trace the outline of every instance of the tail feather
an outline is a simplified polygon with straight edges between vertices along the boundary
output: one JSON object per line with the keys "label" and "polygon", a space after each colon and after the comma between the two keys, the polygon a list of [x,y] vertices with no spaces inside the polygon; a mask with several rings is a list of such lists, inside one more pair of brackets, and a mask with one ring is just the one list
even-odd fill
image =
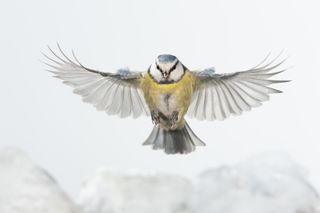
{"label": "tail feather", "polygon": [[170,130],[165,130],[159,127],[160,126],[155,126],[149,136],[143,144],[144,145],[151,145],[153,149],[158,150],[158,149],[162,149],[168,154],[177,154],[175,153],[186,154],[192,152],[196,149],[196,146],[204,146],[205,144],[204,142],[195,135],[187,123],[185,121],[185,125],[182,129]]}

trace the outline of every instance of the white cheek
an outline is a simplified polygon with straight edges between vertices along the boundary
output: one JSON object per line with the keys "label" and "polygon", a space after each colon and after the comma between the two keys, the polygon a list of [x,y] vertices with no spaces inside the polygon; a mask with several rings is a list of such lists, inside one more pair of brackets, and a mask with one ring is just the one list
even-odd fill
{"label": "white cheek", "polygon": [[159,70],[157,70],[155,66],[152,65],[150,69],[150,73],[153,78],[157,81],[158,81],[162,80],[162,76]]}
{"label": "white cheek", "polygon": [[183,69],[182,67],[178,67],[177,69],[172,72],[171,71],[170,78],[171,80],[176,81],[180,80],[184,73]]}

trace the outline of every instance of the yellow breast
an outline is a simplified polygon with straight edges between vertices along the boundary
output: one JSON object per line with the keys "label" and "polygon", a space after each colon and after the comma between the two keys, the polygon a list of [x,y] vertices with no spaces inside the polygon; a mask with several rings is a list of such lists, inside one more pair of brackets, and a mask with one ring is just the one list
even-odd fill
{"label": "yellow breast", "polygon": [[166,95],[174,96],[177,104],[178,104],[179,112],[185,113],[191,101],[192,96],[194,88],[195,81],[190,72],[186,71],[186,72],[181,80],[175,83],[167,84],[160,84],[154,81],[149,74],[145,74],[141,82],[141,88],[143,91],[146,102],[151,110],[156,109],[159,104],[159,101],[162,101],[160,97]]}

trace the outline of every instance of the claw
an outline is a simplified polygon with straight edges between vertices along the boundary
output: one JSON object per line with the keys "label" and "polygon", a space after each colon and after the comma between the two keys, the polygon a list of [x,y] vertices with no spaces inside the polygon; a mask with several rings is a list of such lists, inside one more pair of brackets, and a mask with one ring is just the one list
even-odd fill
{"label": "claw", "polygon": [[179,112],[178,111],[174,111],[172,114],[171,120],[175,121],[179,120],[178,119]]}
{"label": "claw", "polygon": [[179,113],[178,111],[174,111],[171,116],[169,121],[170,123],[170,125],[172,128],[177,124]]}
{"label": "claw", "polygon": [[160,122],[160,118],[159,113],[158,113],[154,111],[151,112],[152,123],[156,125],[158,125]]}

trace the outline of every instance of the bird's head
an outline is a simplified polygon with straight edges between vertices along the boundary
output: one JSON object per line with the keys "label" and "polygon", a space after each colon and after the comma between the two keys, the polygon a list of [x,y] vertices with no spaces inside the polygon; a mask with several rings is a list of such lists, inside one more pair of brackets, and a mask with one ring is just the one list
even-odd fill
{"label": "bird's head", "polygon": [[181,79],[185,72],[185,68],[182,63],[178,60],[176,56],[165,54],[158,56],[155,61],[150,67],[148,72],[152,77],[153,79],[159,83],[165,84],[178,82]]}

